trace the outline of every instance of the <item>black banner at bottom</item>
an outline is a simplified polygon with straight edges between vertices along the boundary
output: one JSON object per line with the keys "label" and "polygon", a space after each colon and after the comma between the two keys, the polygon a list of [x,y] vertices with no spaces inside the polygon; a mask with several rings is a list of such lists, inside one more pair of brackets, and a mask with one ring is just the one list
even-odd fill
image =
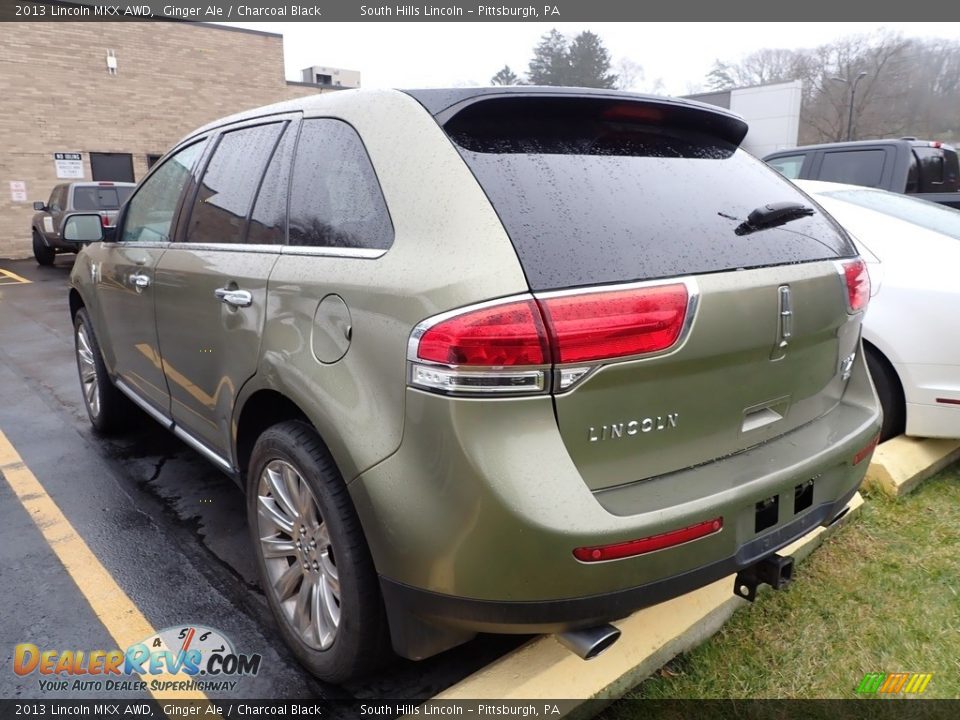
{"label": "black banner at bottom", "polygon": [[960,717],[960,700],[891,699],[881,701],[851,700],[577,700],[394,700],[218,700],[196,701],[168,700],[0,700],[0,718],[146,718],[162,720],[169,718],[272,718],[276,720],[294,720],[306,718],[450,718],[568,718],[584,720],[602,713],[604,720],[797,720],[898,720],[902,719],[937,720]]}

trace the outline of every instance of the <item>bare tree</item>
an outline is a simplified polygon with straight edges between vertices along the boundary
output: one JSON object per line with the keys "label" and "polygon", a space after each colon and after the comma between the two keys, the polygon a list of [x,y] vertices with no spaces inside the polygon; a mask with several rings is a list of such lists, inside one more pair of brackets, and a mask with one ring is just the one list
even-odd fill
{"label": "bare tree", "polygon": [[803,86],[799,142],[803,144],[846,139],[852,84],[860,73],[867,73],[857,85],[853,106],[853,128],[855,137],[862,139],[908,135],[948,140],[960,139],[960,42],[948,40],[907,39],[896,33],[882,31],[875,33],[848,37],[810,49],[765,49],[750,54],[736,62],[717,60],[705,78],[708,88],[718,90],[795,80],[800,80]]}
{"label": "bare tree", "polygon": [[638,90],[640,86],[645,80],[645,75],[643,67],[629,58],[622,58],[617,61],[615,68],[617,76],[616,88],[623,90]]}

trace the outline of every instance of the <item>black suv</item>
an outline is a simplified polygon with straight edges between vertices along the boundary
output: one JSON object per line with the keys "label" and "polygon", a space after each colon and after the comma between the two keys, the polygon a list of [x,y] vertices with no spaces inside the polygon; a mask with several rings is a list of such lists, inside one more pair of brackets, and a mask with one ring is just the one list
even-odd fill
{"label": "black suv", "polygon": [[803,146],[770,154],[762,159],[788,179],[817,180],[873,187],[903,194],[916,195],[926,200],[960,208],[960,175],[957,152],[952,146],[936,141],[926,141],[911,137],[896,139],[855,141]]}

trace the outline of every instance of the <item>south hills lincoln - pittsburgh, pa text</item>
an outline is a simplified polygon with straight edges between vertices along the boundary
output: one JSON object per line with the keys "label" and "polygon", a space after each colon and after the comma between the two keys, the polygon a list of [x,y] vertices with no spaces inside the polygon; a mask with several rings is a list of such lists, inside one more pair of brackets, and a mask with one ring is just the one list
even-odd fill
{"label": "south hills lincoln - pittsburgh, pa text", "polygon": [[361,5],[360,10],[361,17],[397,17],[401,18],[446,16],[451,17],[515,17],[523,19],[531,19],[560,16],[559,8],[554,5],[543,5],[541,9],[534,6],[516,7],[501,5],[478,5],[473,8],[466,8],[457,6],[409,5],[383,5],[375,6]]}

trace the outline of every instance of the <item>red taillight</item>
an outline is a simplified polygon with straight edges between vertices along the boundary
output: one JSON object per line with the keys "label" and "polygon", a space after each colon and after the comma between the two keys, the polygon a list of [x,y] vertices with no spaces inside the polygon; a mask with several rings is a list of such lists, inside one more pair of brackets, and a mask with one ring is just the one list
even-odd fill
{"label": "red taillight", "polygon": [[870,284],[870,279],[867,267],[862,259],[842,263],[843,273],[847,287],[848,305],[851,312],[857,312],[865,309],[869,301],[871,289]]}
{"label": "red taillight", "polygon": [[852,465],[857,465],[873,453],[879,442],[880,437],[879,433],[874,436],[868,444],[855,454],[852,461]]}
{"label": "red taillight", "polygon": [[662,351],[672,346],[679,337],[686,317],[688,294],[685,284],[674,284],[635,289],[554,297],[539,300],[557,363],[586,362]]}
{"label": "red taillight", "polygon": [[615,544],[601,546],[576,548],[573,553],[576,558],[583,562],[594,562],[619,559],[638,555],[674,546],[707,536],[720,531],[723,526],[723,518],[719,517],[712,520],[706,521],[688,527],[649,537]]}
{"label": "red taillight", "polygon": [[101,215],[101,221],[102,227],[106,228],[110,226],[110,221],[107,215]]}
{"label": "red taillight", "polygon": [[591,363],[659,352],[676,345],[684,328],[691,296],[687,281],[667,284],[595,292],[547,294],[537,299],[529,296],[493,304],[478,305],[425,321],[413,331],[408,349],[409,379],[412,386],[448,394],[533,394],[567,390],[592,372]]}
{"label": "red taillight", "polygon": [[416,354],[419,359],[451,365],[498,366],[541,365],[550,363],[546,334],[538,307],[532,299],[469,311],[434,324],[420,338]]}

